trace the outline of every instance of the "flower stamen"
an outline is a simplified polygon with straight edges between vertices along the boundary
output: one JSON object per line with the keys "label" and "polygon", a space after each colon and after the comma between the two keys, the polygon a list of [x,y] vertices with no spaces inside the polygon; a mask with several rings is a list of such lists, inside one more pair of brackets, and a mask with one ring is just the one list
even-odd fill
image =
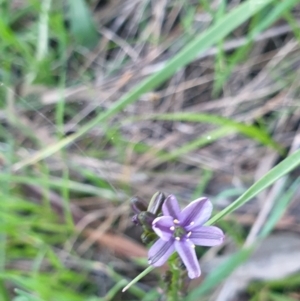
{"label": "flower stamen", "polygon": [[190,225],[194,225],[195,222],[193,220],[190,224]]}
{"label": "flower stamen", "polygon": [[176,224],[179,224],[180,223],[179,220],[175,219],[174,220],[173,222]]}
{"label": "flower stamen", "polygon": [[192,233],[191,230],[189,233],[188,231],[187,237],[190,237]]}
{"label": "flower stamen", "polygon": [[180,241],[180,237],[176,237],[174,238],[178,241]]}
{"label": "flower stamen", "polygon": [[174,225],[173,227],[172,225],[170,228],[171,231],[174,231],[175,229]]}

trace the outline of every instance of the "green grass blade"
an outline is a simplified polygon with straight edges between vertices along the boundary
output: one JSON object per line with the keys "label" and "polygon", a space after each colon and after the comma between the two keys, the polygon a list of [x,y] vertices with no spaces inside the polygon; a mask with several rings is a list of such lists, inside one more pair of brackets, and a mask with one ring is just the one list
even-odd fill
{"label": "green grass blade", "polygon": [[209,183],[213,177],[214,173],[212,170],[206,169],[202,169],[201,172],[200,180],[193,193],[193,195],[191,199],[197,199],[201,194],[202,196]]}
{"label": "green grass blade", "polygon": [[196,149],[198,149],[211,143],[221,138],[234,132],[233,128],[223,127],[216,130],[208,132],[208,133],[201,137],[197,138],[189,143],[187,143],[181,147],[169,153],[167,153],[162,155],[157,158],[159,162],[163,162],[171,160],[183,155]]}
{"label": "green grass blade", "polygon": [[213,124],[223,126],[230,128],[263,144],[274,148],[282,152],[282,148],[263,130],[257,127],[252,125],[248,125],[223,117],[215,115],[207,114],[202,114],[186,112],[181,113],[163,114],[152,115],[148,118],[159,120],[185,121],[190,122],[201,122]]}
{"label": "green grass blade", "polygon": [[15,291],[17,295],[18,293],[18,296],[22,296],[24,298],[21,300],[34,301],[43,301],[43,300],[28,293],[20,289],[17,289],[16,287]]}
{"label": "green grass blade", "polygon": [[[4,234],[2,229],[5,227],[5,222],[1,217],[0,219],[0,230],[1,228],[0,235],[0,272],[2,272],[5,270],[6,258],[7,235],[5,232]],[[1,301],[9,301],[9,295],[4,282],[1,278],[0,280],[0,293],[2,297]],[[2,203],[5,202],[3,199],[1,199]]]}
{"label": "green grass blade", "polygon": [[260,192],[268,187],[272,184],[277,180],[288,173],[295,168],[300,164],[300,150],[297,151],[289,156],[272,169],[264,176],[254,184],[243,194],[235,201],[213,217],[205,225],[210,225],[232,212],[250,200],[254,197]]}
{"label": "green grass blade", "polygon": [[125,286],[122,290],[122,292],[124,292],[129,289],[129,288],[140,280],[149,273],[155,269],[155,267],[151,266],[150,266],[147,268],[137,276]]}
{"label": "green grass blade", "polygon": [[41,5],[41,9],[39,21],[39,26],[37,44],[37,52],[36,57],[37,55],[37,60],[40,61],[44,59],[47,55],[48,51],[48,47],[49,27],[48,29],[49,16],[51,5],[51,1],[53,0],[43,0]]}
{"label": "green grass blade", "polygon": [[[36,185],[47,188],[49,187],[64,190],[62,189],[67,189],[71,191],[75,191],[81,193],[85,193],[87,194],[100,196],[111,200],[115,200],[116,196],[114,192],[108,189],[103,188],[99,188],[88,184],[78,182],[67,179],[62,180],[61,178],[56,177],[52,177],[47,179],[35,177],[25,176],[9,176],[11,183],[19,183],[32,185]],[[7,174],[0,173],[0,180],[5,180],[8,178]]]}
{"label": "green grass blade", "polygon": [[15,34],[12,29],[5,24],[3,20],[0,19],[0,40],[2,44],[6,44],[10,46],[12,46],[23,55],[24,55],[29,62],[28,63],[32,61],[32,56],[30,55],[30,51],[28,45],[20,41]]}
{"label": "green grass blade", "polygon": [[[264,284],[268,289],[280,291],[278,290],[291,290],[298,289],[300,285],[300,275],[298,274],[293,274],[295,275],[291,275],[283,279],[270,280],[265,282]],[[261,283],[254,283],[250,285],[251,290],[253,286],[254,289],[261,289]]]}
{"label": "green grass blade", "polygon": [[274,207],[269,217],[260,234],[259,233],[259,238],[263,238],[267,236],[272,230],[275,226],[279,219],[281,218],[285,211],[288,206],[293,199],[293,197],[297,191],[299,187],[300,182],[300,178],[298,178],[289,188],[289,189],[280,195],[280,199],[276,200],[276,202]]}
{"label": "green grass blade", "polygon": [[69,0],[69,18],[71,26],[71,30],[75,38],[80,45],[85,46],[91,48],[95,46],[99,40],[99,36],[96,29],[95,25],[92,20],[93,20],[89,10],[84,0]]}
{"label": "green grass blade", "polygon": [[93,128],[101,122],[121,111],[123,108],[137,100],[143,94],[155,88],[170,77],[176,72],[195,59],[198,54],[202,53],[210,47],[225,37],[237,27],[263,8],[275,0],[266,0],[253,3],[253,0],[249,0],[240,5],[235,9],[227,14],[218,22],[206,30],[192,41],[181,51],[166,63],[163,69],[145,79],[144,81],[123,96],[120,100],[116,102],[108,109],[83,126],[74,134],[44,149],[14,166],[14,170],[17,170],[23,167],[34,163],[51,155],[70,144]]}
{"label": "green grass blade", "polygon": [[[244,59],[247,55],[250,49],[251,42],[253,42],[257,35],[262,32],[270,26],[277,20],[287,11],[296,4],[300,0],[286,0],[275,4],[273,9],[271,10],[269,14],[264,17],[259,24],[252,29],[248,35],[247,39],[246,44],[237,50],[230,58],[230,64],[228,64],[227,68],[223,70],[216,78],[214,90],[218,93],[230,76],[235,66]],[[295,33],[299,32],[299,29]]]}
{"label": "green grass blade", "polygon": [[294,34],[296,39],[299,41],[300,41],[299,25],[297,19],[294,18],[292,13],[289,12],[291,11],[285,11],[284,14],[284,16],[286,20],[290,26]]}
{"label": "green grass blade", "polygon": [[269,296],[270,299],[268,300],[275,301],[296,301],[298,300],[291,297],[288,297],[288,296],[276,293],[270,293]]}
{"label": "green grass blade", "polygon": [[277,1],[272,10],[262,21],[262,22],[258,24],[258,26],[254,28],[251,32],[249,36],[249,40],[254,38],[261,32],[266,29],[280,18],[284,13],[292,8],[299,0],[287,0],[281,2]]}

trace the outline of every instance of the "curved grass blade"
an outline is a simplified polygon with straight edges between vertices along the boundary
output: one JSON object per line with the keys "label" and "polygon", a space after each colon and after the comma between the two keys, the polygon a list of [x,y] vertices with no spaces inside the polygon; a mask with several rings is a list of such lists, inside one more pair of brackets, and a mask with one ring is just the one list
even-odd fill
{"label": "curved grass blade", "polygon": [[297,167],[300,163],[300,150],[296,151],[296,152],[289,156],[268,172],[268,173],[255,183],[243,194],[235,201],[213,217],[205,225],[210,225],[216,222],[220,219],[232,212],[250,200],[254,197],[260,192],[268,187],[272,184],[277,180],[291,171]]}
{"label": "curved grass blade", "polygon": [[222,39],[257,12],[275,0],[270,0],[258,1],[248,0],[240,5],[235,9],[227,14],[219,21],[190,42],[185,48],[167,62],[161,70],[145,79],[138,85],[127,93],[107,110],[96,117],[83,126],[74,134],[38,152],[34,155],[14,165],[13,170],[18,170],[24,167],[35,163],[45,158],[50,156],[73,142],[96,126],[114,115],[130,104],[137,100],[143,94],[155,88],[170,77],[184,66],[194,60],[196,56],[203,52]]}
{"label": "curved grass blade", "polygon": [[264,238],[268,236],[284,213],[292,200],[299,187],[300,181],[300,177],[293,182],[293,183],[288,189],[281,194],[279,196],[280,199],[276,200],[276,202],[270,215],[258,237],[259,239]]}
{"label": "curved grass blade", "polygon": [[211,131],[204,135],[198,138],[197,138],[190,142],[185,144],[181,147],[180,147],[169,153],[167,153],[157,157],[158,162],[164,162],[175,159],[187,153],[205,146],[217,140],[235,132],[234,129],[227,127],[223,127],[216,130]]}
{"label": "curved grass blade", "polygon": [[261,129],[257,127],[252,125],[248,125],[235,121],[231,119],[216,115],[185,112],[182,113],[160,114],[153,115],[147,118],[159,120],[185,121],[190,122],[201,122],[224,126],[251,138],[263,144],[274,148],[282,153],[283,151],[282,147],[273,140],[268,133]]}

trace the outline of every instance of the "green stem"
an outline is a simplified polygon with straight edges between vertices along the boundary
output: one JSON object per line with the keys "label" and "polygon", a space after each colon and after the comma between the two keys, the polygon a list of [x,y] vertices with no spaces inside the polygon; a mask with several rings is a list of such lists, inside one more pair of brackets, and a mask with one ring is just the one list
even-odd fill
{"label": "green stem", "polygon": [[134,284],[136,283],[145,276],[153,270],[154,270],[154,267],[152,266],[150,266],[146,269],[136,277],[123,288],[122,292],[124,292],[130,287]]}
{"label": "green stem", "polygon": [[177,256],[172,258],[171,257],[169,264],[171,272],[171,283],[168,289],[167,296],[168,294],[168,301],[178,301],[179,299],[179,286],[180,274],[180,270],[177,263],[178,258]]}

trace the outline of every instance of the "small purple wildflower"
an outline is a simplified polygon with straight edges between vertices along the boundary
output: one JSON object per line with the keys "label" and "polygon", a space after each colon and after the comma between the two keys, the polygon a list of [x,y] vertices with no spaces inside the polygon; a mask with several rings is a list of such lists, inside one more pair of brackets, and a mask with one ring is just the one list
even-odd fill
{"label": "small purple wildflower", "polygon": [[194,278],[199,277],[201,273],[199,264],[195,250],[195,245],[206,246],[215,246],[221,244],[224,239],[224,235],[221,229],[214,226],[204,226],[204,223],[210,218],[212,211],[212,203],[206,198],[201,198],[197,199],[191,203],[181,211],[175,195],[169,195],[164,202],[162,209],[163,216],[156,218],[152,224],[153,229],[160,238],[153,244],[148,253],[149,263],[154,266],[162,266],[172,254],[177,251],[187,269],[189,278]]}

